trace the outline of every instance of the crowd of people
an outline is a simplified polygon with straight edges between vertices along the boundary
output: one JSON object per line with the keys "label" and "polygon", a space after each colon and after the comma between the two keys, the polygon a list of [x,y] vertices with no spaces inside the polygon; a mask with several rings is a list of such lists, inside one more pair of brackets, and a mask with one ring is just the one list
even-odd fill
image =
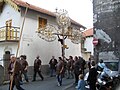
{"label": "crowd of people", "polygon": [[[73,79],[73,77],[75,81],[74,84],[75,84],[77,89],[80,90],[84,90],[86,84],[84,80],[84,74],[85,76],[84,70],[86,67],[86,62],[82,57],[78,56],[72,57],[74,56],[69,56],[69,58],[63,57],[65,58],[60,57],[59,56],[57,60],[54,55],[53,57],[52,55],[52,57],[49,62],[48,65],[49,63],[50,73],[50,77],[52,77],[56,76],[58,82],[58,86],[61,86],[62,84],[62,80],[65,76],[68,79]],[[8,72],[9,72],[11,79],[10,77],[10,81],[9,90],[13,90],[13,89],[15,85],[18,90],[25,90],[20,86],[22,82],[22,75],[24,75],[24,77],[26,81],[26,82],[30,82],[29,81],[27,74],[28,68],[28,63],[26,59],[27,59],[26,55],[22,55],[18,58],[16,58],[13,54],[10,59],[10,63],[8,68]],[[91,59],[90,58],[87,64],[88,69],[89,67],[89,75],[87,80],[90,87],[90,90],[96,90],[96,86],[95,86],[97,78],[97,69],[95,67],[95,61],[91,61]],[[36,74],[38,73],[39,77],[40,75],[41,80],[44,80],[44,78],[41,72],[41,66],[42,62],[39,57],[40,56],[37,56],[34,61],[34,69],[33,80],[31,81],[36,81]]]}
{"label": "crowd of people", "polygon": [[54,75],[56,74],[58,82],[58,86],[61,86],[62,84],[62,78],[67,77],[65,78],[70,79],[71,77],[71,79],[75,78],[75,83],[77,86],[79,78],[79,74],[84,74],[85,64],[86,64],[85,60],[81,57],[75,56],[74,58],[71,56],[69,56],[69,58],[64,57],[64,60],[62,57],[58,57],[58,62],[53,55],[52,58],[49,62],[50,70],[50,74],[51,78],[52,76],[56,76]]}
{"label": "crowd of people", "polygon": [[[10,78],[9,90],[13,90],[13,89],[15,85],[17,89],[20,90],[25,90],[19,85],[23,84],[23,80],[22,76],[24,75],[24,77],[27,83],[28,81],[29,83],[28,74],[27,76],[28,67],[28,63],[26,59],[27,59],[26,55],[22,55],[18,58],[15,57],[17,56],[12,55],[10,58],[10,62],[8,66],[8,71]],[[42,61],[40,59],[38,55],[34,61],[34,69],[33,80],[31,81],[36,81],[36,76],[37,72],[40,77],[42,81],[43,79],[44,81],[44,78],[42,74],[41,73],[41,65]]]}
{"label": "crowd of people", "polygon": [[[65,58],[64,56],[64,61],[62,57],[58,57],[58,61],[57,63],[57,59],[55,59],[54,55],[52,59],[51,59],[49,63],[50,65],[50,72],[51,70],[50,76],[52,76],[50,77],[55,76],[55,71],[56,73],[58,84],[58,86],[61,86],[62,84],[62,78],[64,78],[66,76],[67,79],[74,78],[74,85],[76,86],[77,90],[86,90],[86,86],[89,85],[89,90],[96,90],[96,86],[98,73],[97,71],[99,67],[100,70],[100,68],[103,69],[105,65],[103,62],[104,61],[101,61],[97,64],[99,65],[96,65],[95,60],[91,60],[91,59],[90,57],[88,61],[87,62],[86,64],[86,62],[83,58],[79,56],[75,56],[74,58],[71,56],[68,57],[70,58]],[[88,73],[89,73],[86,82],[84,79],[85,74],[85,70],[83,69],[85,69],[88,68]]]}

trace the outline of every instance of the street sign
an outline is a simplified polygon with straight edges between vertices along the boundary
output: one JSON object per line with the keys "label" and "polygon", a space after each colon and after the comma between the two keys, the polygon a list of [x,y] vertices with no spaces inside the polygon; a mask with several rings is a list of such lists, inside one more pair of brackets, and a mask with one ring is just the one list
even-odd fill
{"label": "street sign", "polygon": [[94,38],[93,40],[93,44],[96,46],[98,43],[98,39]]}

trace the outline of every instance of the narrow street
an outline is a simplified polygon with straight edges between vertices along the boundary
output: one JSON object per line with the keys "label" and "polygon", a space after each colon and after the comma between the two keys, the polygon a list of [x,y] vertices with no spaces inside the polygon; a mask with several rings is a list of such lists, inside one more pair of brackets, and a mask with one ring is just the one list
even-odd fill
{"label": "narrow street", "polygon": [[[20,85],[26,90],[76,90],[74,89],[76,88],[72,87],[74,82],[74,79],[68,79],[64,78],[63,81],[63,85],[59,87],[57,85],[57,81],[56,77],[47,77],[47,79],[46,77],[44,81],[41,81],[39,78],[37,81],[33,82],[31,81],[28,83],[25,82],[23,85]],[[8,90],[9,85],[7,84],[8,85],[4,85],[0,86],[0,90]],[[16,86],[14,89],[15,90]]]}

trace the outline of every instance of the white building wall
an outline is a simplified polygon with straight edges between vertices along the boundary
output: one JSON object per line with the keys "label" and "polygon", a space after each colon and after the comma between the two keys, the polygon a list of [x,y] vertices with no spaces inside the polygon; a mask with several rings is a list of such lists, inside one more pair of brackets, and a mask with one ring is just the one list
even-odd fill
{"label": "white building wall", "polygon": [[[20,25],[20,13],[11,7],[10,5],[6,4],[5,4],[1,13],[0,14],[0,27],[6,26],[6,21],[13,19],[12,20],[12,26],[17,27],[21,26]],[[0,42],[0,59],[3,59],[3,55],[4,55],[6,50],[10,50],[11,54],[16,54],[17,47],[17,43],[13,42],[15,43],[11,42]],[[3,63],[1,60],[0,63],[1,64],[3,65]]]}
{"label": "white building wall", "polygon": [[2,12],[0,15],[0,27],[6,26],[6,22],[7,20],[11,20],[12,18],[12,26],[19,27],[20,25],[20,18],[21,20],[20,16],[20,12],[17,11],[10,6],[11,5],[5,4]]}
{"label": "white building wall", "polygon": [[[27,55],[27,59],[29,60],[29,65],[33,65],[34,60],[37,55],[40,55],[41,61],[42,59],[42,64],[48,64],[50,59],[51,59],[52,55],[56,56],[57,59],[57,56],[60,56],[60,52],[59,43],[55,41],[53,42],[47,42],[44,40],[38,37],[37,33],[36,33],[38,26],[38,17],[46,18],[48,21],[49,22],[54,21],[50,19],[52,18],[49,18],[49,16],[42,14],[41,14],[37,12],[33,12],[32,10],[28,10],[28,12],[25,19],[25,23],[24,25],[22,38],[20,48],[19,55],[23,54]],[[22,16],[24,16],[24,13],[22,13]],[[25,17],[22,17],[22,21],[23,19]]]}
{"label": "white building wall", "polygon": [[[25,23],[24,25],[22,37],[21,39],[19,52],[18,56],[22,55],[23,54],[27,55],[27,60],[30,66],[33,66],[33,63],[36,56],[39,55],[42,61],[42,64],[48,64],[49,62],[49,61],[53,55],[58,59],[59,56],[61,56],[61,46],[60,42],[58,42],[57,37],[56,41],[52,42],[48,42],[40,38],[39,37],[36,32],[38,27],[38,17],[42,17],[47,19],[49,23],[55,24],[55,25],[57,24],[55,18],[51,17],[47,15],[46,15],[30,10],[29,9],[25,19]],[[1,22],[0,23],[0,27],[4,26],[5,25],[5,21],[11,19],[13,20],[13,24],[11,25],[15,26],[22,27],[23,21],[24,12],[22,10],[22,15],[21,15],[17,12],[11,7],[8,5],[6,5],[4,9],[2,14],[0,16],[0,21],[3,21]],[[81,55],[80,45],[78,44],[74,44],[69,40],[66,39],[65,41],[69,48],[70,49],[66,49],[66,57],[70,56],[68,55],[73,55],[73,56],[77,55],[77,56]],[[17,43],[12,43],[8,44],[4,43],[5,44],[0,45],[0,51],[1,51],[0,55],[1,57],[4,53],[5,46],[9,45],[8,46],[12,49],[12,54],[16,54],[17,47]]]}
{"label": "white building wall", "polygon": [[70,55],[74,57],[75,56],[81,56],[81,49],[80,44],[75,44],[70,41],[72,40],[67,39],[66,42],[67,47],[68,45],[68,49],[64,50],[66,51],[66,57],[69,57]]}
{"label": "white building wall", "polygon": [[94,51],[94,46],[92,42],[93,41],[93,37],[87,37],[84,43],[84,48],[88,49],[87,50],[86,52],[91,52],[91,55],[93,55]]}
{"label": "white building wall", "polygon": [[[43,64],[48,64],[49,62],[49,61],[53,55],[58,59],[58,57],[62,55],[61,52],[62,52],[61,49],[61,45],[59,41],[58,43],[58,39],[57,37],[56,41],[50,42],[48,42],[40,38],[39,37],[36,32],[38,27],[37,24],[38,26],[38,17],[42,17],[47,19],[49,24],[50,23],[51,23],[55,25],[57,24],[55,19],[50,17],[51,16],[41,14],[36,12],[28,11],[27,15],[28,15],[30,16],[26,16],[25,25],[22,38],[21,43],[20,54],[26,54],[29,61],[29,64],[32,65],[33,65],[34,60],[37,55],[40,55],[41,61],[42,59]],[[74,55],[72,56],[79,55],[80,55],[80,45],[78,44],[74,44],[69,40],[66,39],[66,43],[69,47],[70,48],[65,50],[66,52],[66,57],[70,56],[68,55]],[[57,25],[56,27],[58,27]]]}

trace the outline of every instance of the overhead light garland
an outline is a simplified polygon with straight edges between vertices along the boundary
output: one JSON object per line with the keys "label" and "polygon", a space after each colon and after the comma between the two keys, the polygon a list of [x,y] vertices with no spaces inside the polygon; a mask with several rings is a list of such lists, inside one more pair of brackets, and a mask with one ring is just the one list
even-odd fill
{"label": "overhead light garland", "polygon": [[82,32],[77,29],[73,29],[72,34],[71,41],[72,43],[77,44],[81,43],[82,33]]}
{"label": "overhead light garland", "polygon": [[70,26],[71,24],[70,17],[69,19],[68,12],[67,11],[63,9],[62,11],[60,8],[59,12],[56,13],[56,19],[59,26],[65,28]]}
{"label": "overhead light garland", "polygon": [[56,40],[57,36],[56,35],[64,36],[62,35],[67,36],[70,37],[67,39],[70,39],[72,43],[77,44],[81,43],[81,39],[83,36],[82,37],[82,33],[79,29],[73,28],[69,29],[70,25],[71,25],[71,21],[68,15],[68,12],[67,11],[63,9],[64,10],[59,10],[59,12],[56,12],[56,20],[58,24],[58,27],[54,26],[56,25],[47,24],[45,27],[38,29],[38,36],[43,39],[49,42],[51,42],[55,40]]}
{"label": "overhead light garland", "polygon": [[56,28],[52,25],[50,24],[48,24],[44,27],[39,29],[38,32],[38,36],[43,39],[49,42],[51,42],[55,40],[56,40],[56,36],[53,34],[57,32]]}

